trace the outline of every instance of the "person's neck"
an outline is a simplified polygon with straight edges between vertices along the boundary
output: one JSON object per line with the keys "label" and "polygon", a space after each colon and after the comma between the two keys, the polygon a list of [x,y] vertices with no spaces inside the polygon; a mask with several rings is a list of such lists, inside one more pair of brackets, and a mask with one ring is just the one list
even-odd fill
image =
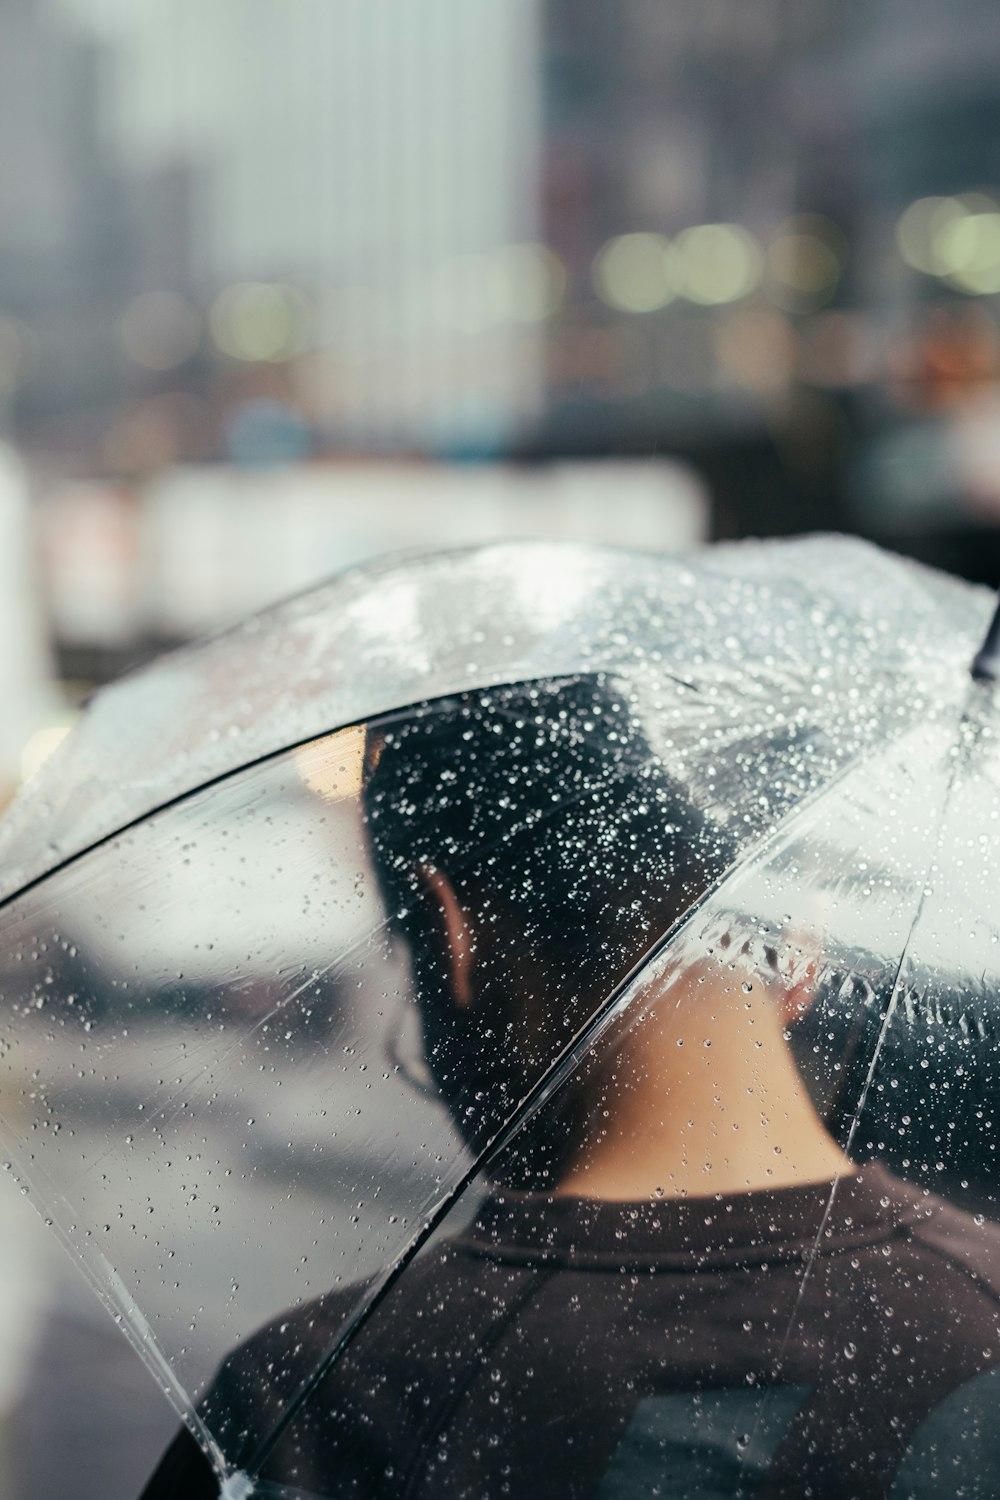
{"label": "person's neck", "polygon": [[780,1016],[765,996],[753,1006],[700,993],[698,1007],[676,1006],[665,1020],[637,1024],[594,1088],[600,1102],[585,1140],[556,1189],[557,1194],[615,1200],[729,1194],[834,1180],[848,1165],[844,1154],[825,1128],[807,1094],[783,1036]]}

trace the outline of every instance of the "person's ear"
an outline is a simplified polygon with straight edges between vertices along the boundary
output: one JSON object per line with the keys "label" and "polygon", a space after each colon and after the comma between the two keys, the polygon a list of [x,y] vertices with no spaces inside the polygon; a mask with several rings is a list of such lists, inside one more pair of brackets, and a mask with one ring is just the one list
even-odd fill
{"label": "person's ear", "polygon": [[474,939],[468,919],[451,882],[445,874],[432,865],[422,863],[415,867],[418,880],[423,887],[424,898],[431,906],[443,940],[451,992],[457,1005],[466,1008],[473,1004],[472,973],[474,958]]}

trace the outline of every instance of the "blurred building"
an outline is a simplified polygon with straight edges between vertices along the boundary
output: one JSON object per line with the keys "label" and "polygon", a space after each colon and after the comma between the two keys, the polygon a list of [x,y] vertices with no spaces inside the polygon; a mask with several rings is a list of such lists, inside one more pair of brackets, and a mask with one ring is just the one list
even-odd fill
{"label": "blurred building", "polygon": [[123,184],[113,170],[98,129],[102,48],[98,39],[40,0],[9,0],[0,15],[0,413],[13,411],[22,434],[42,433],[44,442],[58,444],[61,434],[77,426],[79,413],[116,394],[116,359],[112,331],[124,284],[128,285],[129,252]]}
{"label": "blurred building", "polygon": [[812,0],[793,6],[762,0],[716,0],[692,9],[639,0],[617,9],[549,0],[547,57],[546,224],[552,242],[574,268],[574,301],[552,323],[549,414],[535,446],[579,452],[664,450],[684,455],[706,474],[716,500],[716,532],[805,529],[835,520],[836,454],[843,421],[828,391],[802,380],[802,328],[842,304],[849,283],[855,158],[834,146],[846,118],[839,62],[855,27],[855,8]]}
{"label": "blurred building", "polygon": [[[1000,178],[992,145],[1000,92],[992,76],[1000,19],[988,0],[963,0],[946,12],[924,0],[707,0],[697,7],[596,0],[423,0],[388,11],[365,0],[144,0],[10,0],[0,16],[0,422],[28,455],[36,481],[39,544],[64,671],[87,679],[112,674],[143,641],[151,576],[141,538],[160,529],[151,495],[207,490],[220,462],[245,475],[352,459],[513,459],[529,465],[576,458],[669,456],[700,476],[714,536],[848,526],[978,576],[1000,576],[1000,455],[993,440],[1000,376]],[[227,549],[232,556],[270,554],[271,525]],[[191,529],[177,555],[194,555],[211,526]],[[233,506],[248,534],[262,508]],[[332,500],[329,526],[348,525]]]}
{"label": "blurred building", "polygon": [[[151,210],[136,227],[147,287],[145,347],[139,306],[131,354],[166,369],[170,349],[158,349],[153,290],[192,297],[192,313],[208,313],[208,342],[237,366],[305,362],[297,381],[247,381],[248,390],[286,398],[305,385],[310,418],[330,440],[394,445],[481,438],[501,448],[540,404],[547,258],[533,247],[538,235],[539,4],[531,0],[484,8],[459,0],[431,0],[390,12],[361,0],[310,0],[292,7],[233,0],[135,5],[126,0],[73,0],[70,9],[100,36],[109,59],[103,130],[139,199],[158,189]],[[180,307],[165,302],[161,344],[170,345]]]}

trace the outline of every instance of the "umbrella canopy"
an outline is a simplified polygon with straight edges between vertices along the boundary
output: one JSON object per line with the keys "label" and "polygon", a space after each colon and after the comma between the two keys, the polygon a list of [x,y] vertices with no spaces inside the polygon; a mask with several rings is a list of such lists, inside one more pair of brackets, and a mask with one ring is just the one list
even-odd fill
{"label": "umbrella canopy", "polygon": [[[512,1243],[558,1263],[561,1230],[541,1209],[575,1213],[564,1257],[596,1255],[623,1287],[676,1252],[721,1267],[741,1212],[751,1241],[779,1260],[791,1232],[769,1199],[825,1183],[797,1280],[768,1292],[771,1379],[754,1407],[672,1410],[689,1452],[732,1452],[738,1474],[764,1473],[802,1400],[803,1382],[783,1378],[810,1276],[817,1287],[842,1181],[849,1226],[866,1213],[856,1168],[874,1158],[910,1185],[904,1219],[929,1187],[970,1213],[948,1221],[953,1239],[993,1210],[1000,861],[1000,755],[993,689],[968,673],[991,614],[990,596],[852,541],[824,539],[714,549],[685,561],[537,542],[410,558],[359,570],[103,691],[0,826],[0,1098],[12,1172],[62,1237],[191,1429],[228,1494],[556,1494],[525,1466],[510,1412],[551,1408],[528,1395],[536,1364],[505,1365],[484,1302],[504,1305],[504,1329],[530,1330],[531,1296],[514,1282]],[[663,1456],[663,1391],[633,1394],[588,1491],[564,1475],[565,1493],[641,1494],[649,1451]],[[456,1352],[457,1327],[474,1341],[485,1395],[464,1457],[448,1468],[468,1359]],[[404,1430],[407,1399],[439,1414],[413,1427],[405,1457],[366,1437],[385,1399]],[[837,1348],[859,1347],[858,1304],[887,1327],[894,1308],[861,1288],[829,1321]],[[429,1269],[463,1244],[478,1271],[444,1290]],[[676,1325],[671,1346],[703,1361],[691,1389],[715,1388],[699,1334]],[[584,1375],[555,1403],[570,1450]],[[582,1307],[595,1348],[612,1325]],[[444,1386],[422,1388],[429,1368],[448,1370]],[[614,1249],[642,1230],[642,1253]],[[713,1226],[712,1201],[737,1217]],[[853,1401],[849,1363],[836,1388]]]}

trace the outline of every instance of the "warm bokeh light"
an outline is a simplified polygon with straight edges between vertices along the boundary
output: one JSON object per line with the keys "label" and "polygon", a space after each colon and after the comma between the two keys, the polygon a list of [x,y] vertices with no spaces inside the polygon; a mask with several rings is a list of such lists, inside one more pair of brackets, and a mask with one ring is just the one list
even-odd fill
{"label": "warm bokeh light", "polygon": [[672,256],[680,292],[687,300],[704,305],[717,305],[738,300],[752,291],[761,277],[762,257],[757,240],[742,225],[731,223],[713,223],[694,226],[682,232],[674,242]]}
{"label": "warm bokeh light", "polygon": [[32,734],[24,746],[21,756],[21,770],[22,780],[27,780],[36,773],[54,752],[69,733],[70,727],[67,723],[43,727]]}
{"label": "warm bokeh light", "polygon": [[594,286],[602,300],[615,309],[630,313],[648,313],[666,305],[677,295],[669,241],[659,233],[635,232],[618,236],[608,241],[598,253],[593,266]]}
{"label": "warm bokeh light", "polygon": [[302,779],[310,790],[325,801],[338,802],[346,798],[355,799],[360,793],[363,782],[366,732],[363,726],[350,726],[293,751],[293,760]]}
{"label": "warm bokeh light", "polygon": [[213,338],[221,351],[235,359],[248,362],[283,362],[304,351],[308,344],[309,310],[305,297],[296,288],[279,283],[243,282],[226,287],[213,302],[210,313],[210,325]]}
{"label": "warm bokeh light", "polygon": [[[68,796],[64,723],[92,720],[91,693],[154,657],[385,555],[543,538],[680,555],[716,538],[849,532],[991,588],[1000,587],[1000,82],[1000,6],[987,0],[839,6],[827,0],[718,0],[690,6],[655,0],[433,0],[393,6],[353,0],[0,0],[0,644],[0,818],[23,781],[84,826],[93,798]],[[108,1354],[46,1262],[19,1248],[16,1192],[0,1234],[13,1328],[0,1349],[0,1500],[72,1494],[75,1500],[139,1494],[175,1421],[156,1381],[127,1373],[130,1346],[108,1320]],[[365,736],[355,728],[291,753],[291,857],[300,815],[322,825],[321,859],[355,827]],[[367,1000],[330,969],[328,944],[292,956],[323,992],[317,1026],[342,1002],[351,1024]],[[544,614],[569,584],[557,565],[525,568],[513,587]],[[166,1036],[201,999],[186,974],[149,1022]],[[374,589],[370,610],[354,610],[366,642],[413,601]],[[248,671],[239,724],[218,717],[219,745],[252,735],[261,698]],[[290,1138],[280,1109],[259,1184],[269,1206]],[[479,633],[452,643],[456,676],[421,693],[451,692],[483,654]],[[241,970],[231,987],[238,1008],[272,1006],[271,982]],[[90,983],[68,912],[60,908],[58,963]],[[288,665],[325,694],[335,665],[329,651]],[[303,1159],[305,1199],[326,1169],[315,1153]],[[320,1273],[314,1250],[295,1274],[295,1297]],[[201,1345],[204,1315],[183,1331],[186,1349]],[[335,917],[340,894],[315,887]],[[609,652],[621,611],[608,607]],[[81,1409],[95,1442],[78,1442]],[[0,872],[12,868],[0,826]],[[165,871],[183,886],[192,866]]]}
{"label": "warm bokeh light", "polygon": [[890,392],[898,406],[911,411],[938,412],[961,406],[996,385],[1000,370],[1000,331],[987,306],[981,302],[955,298],[927,309],[915,326],[891,347],[889,355]]}
{"label": "warm bokeh light", "polygon": [[139,295],[127,306],[119,321],[118,334],[122,349],[133,362],[153,371],[164,371],[176,368],[195,353],[201,340],[202,320],[200,312],[184,297],[170,290],[154,290]]}

